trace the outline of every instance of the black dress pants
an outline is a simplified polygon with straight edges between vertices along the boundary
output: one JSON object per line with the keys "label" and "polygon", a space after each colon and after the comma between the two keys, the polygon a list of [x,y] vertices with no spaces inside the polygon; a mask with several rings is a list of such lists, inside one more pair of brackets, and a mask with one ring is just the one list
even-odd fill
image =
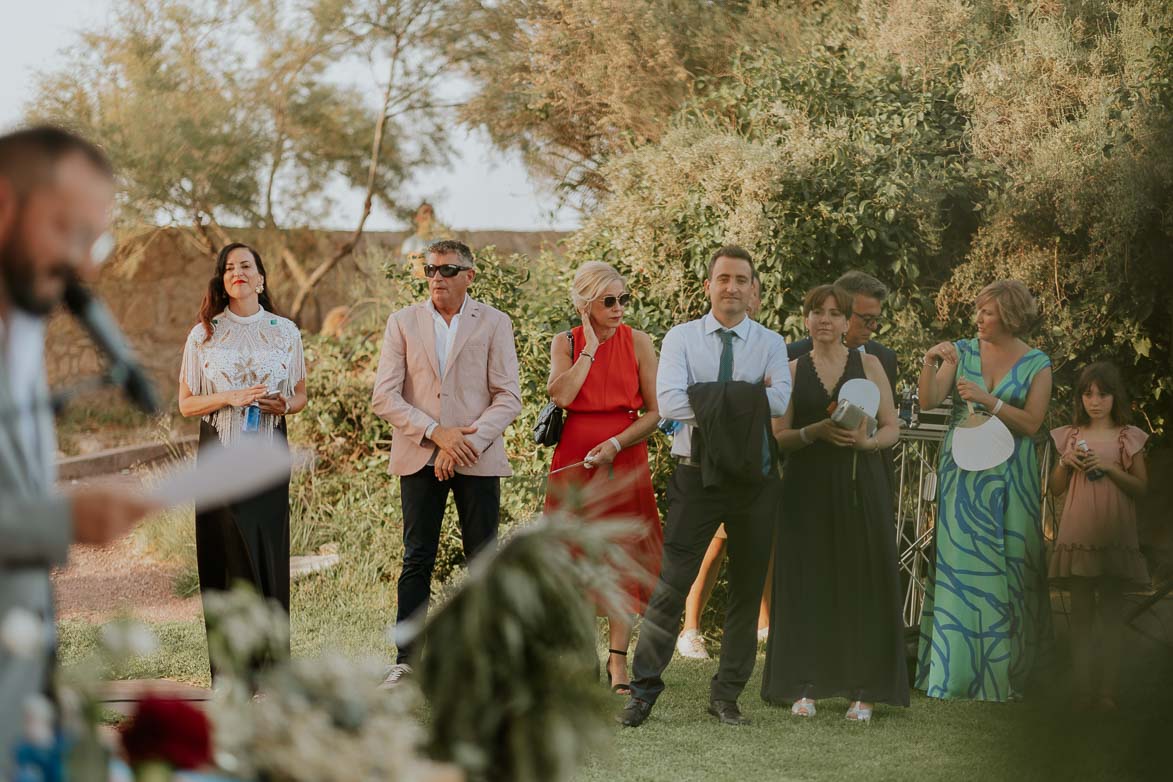
{"label": "black dress pants", "polygon": [[465,557],[469,561],[487,545],[495,544],[499,520],[500,481],[498,477],[472,476],[457,474],[449,480],[441,481],[436,477],[432,466],[427,466],[417,473],[401,477],[401,501],[404,541],[404,559],[398,582],[398,602],[396,624],[397,663],[408,662],[414,651],[414,642],[403,624],[409,620],[422,624],[429,602],[432,575],[439,543],[442,522],[449,492],[453,494],[457,511]]}
{"label": "black dress pants", "polygon": [[727,534],[729,595],[719,667],[710,685],[710,699],[736,701],[752,673],[757,653],[757,617],[772,545],[780,483],[773,475],[757,485],[703,488],[699,468],[679,464],[670,480],[661,572],[645,613],[633,662],[632,695],[653,704],[664,688],[662,676],[674,653],[685,600],[717,527],[724,521]]}

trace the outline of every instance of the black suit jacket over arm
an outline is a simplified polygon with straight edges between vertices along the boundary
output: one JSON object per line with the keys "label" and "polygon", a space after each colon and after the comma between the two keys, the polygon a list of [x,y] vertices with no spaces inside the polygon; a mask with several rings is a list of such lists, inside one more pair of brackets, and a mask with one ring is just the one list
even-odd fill
{"label": "black suit jacket over arm", "polygon": [[762,473],[763,450],[770,435],[770,408],[763,385],[742,381],[696,383],[688,388],[689,401],[696,418],[692,442],[693,458],[700,464],[702,483],[706,489],[717,486],[758,485],[765,479]]}

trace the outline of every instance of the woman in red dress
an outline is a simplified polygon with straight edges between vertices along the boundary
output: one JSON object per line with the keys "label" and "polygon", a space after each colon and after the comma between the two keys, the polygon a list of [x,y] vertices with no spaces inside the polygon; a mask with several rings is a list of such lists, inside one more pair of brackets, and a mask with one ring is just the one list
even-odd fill
{"label": "woman in red dress", "polygon": [[551,472],[589,459],[589,466],[573,467],[549,476],[545,509],[554,510],[570,488],[592,481],[614,481],[616,490],[607,493],[604,508],[590,515],[643,521],[643,531],[625,543],[626,553],[643,572],[624,580],[623,587],[630,597],[629,612],[607,616],[610,636],[608,676],[615,691],[626,695],[630,681],[625,660],[632,633],[633,614],[642,614],[659,571],[663,534],[652,485],[645,440],[654,432],[659,419],[655,388],[658,357],[649,336],[622,323],[625,308],[630,300],[624,278],[610,265],[592,260],[578,269],[572,288],[572,300],[581,317],[582,325],[554,337],[551,348],[551,372],[547,390],[552,400],[567,413],[561,438],[552,458]]}

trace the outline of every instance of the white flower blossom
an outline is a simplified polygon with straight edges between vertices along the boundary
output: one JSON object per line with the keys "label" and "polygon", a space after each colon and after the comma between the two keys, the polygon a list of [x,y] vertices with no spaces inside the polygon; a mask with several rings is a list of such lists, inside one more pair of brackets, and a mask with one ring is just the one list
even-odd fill
{"label": "white flower blossom", "polygon": [[13,656],[26,659],[32,659],[45,652],[46,644],[46,633],[44,624],[38,616],[24,608],[13,608],[8,612],[0,626],[0,643]]}
{"label": "white flower blossom", "polygon": [[100,639],[103,646],[113,657],[121,659],[150,656],[158,651],[158,640],[152,631],[142,623],[131,621],[115,621],[103,625],[100,631]]}

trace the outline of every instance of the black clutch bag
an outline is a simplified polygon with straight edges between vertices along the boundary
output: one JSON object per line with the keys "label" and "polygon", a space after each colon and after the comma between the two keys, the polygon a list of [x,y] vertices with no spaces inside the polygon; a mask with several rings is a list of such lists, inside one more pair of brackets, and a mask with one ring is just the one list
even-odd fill
{"label": "black clutch bag", "polygon": [[542,409],[533,428],[534,442],[540,445],[553,446],[559,442],[563,425],[563,411],[551,399]]}
{"label": "black clutch bag", "polygon": [[[551,400],[540,411],[532,431],[535,443],[546,446],[556,446],[560,439],[563,426],[564,411]],[[573,335],[568,330],[567,337],[571,344],[571,352],[573,355]]]}

